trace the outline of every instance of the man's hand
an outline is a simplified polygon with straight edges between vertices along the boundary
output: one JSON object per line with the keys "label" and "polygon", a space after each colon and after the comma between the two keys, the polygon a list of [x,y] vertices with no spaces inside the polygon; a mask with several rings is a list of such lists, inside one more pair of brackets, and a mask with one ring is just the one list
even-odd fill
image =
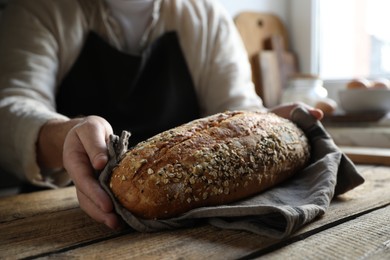
{"label": "man's hand", "polygon": [[106,164],[108,159],[106,142],[113,131],[110,125],[105,119],[95,116],[91,116],[84,118],[77,118],[69,120],[53,120],[49,121],[41,128],[37,144],[37,156],[39,165],[43,169],[65,168],[76,186],[77,194],[80,206],[85,212],[97,221],[105,224],[109,227],[115,229],[119,228],[120,224],[119,219],[114,212],[112,203],[109,197],[100,186],[95,175],[95,172],[103,169]]}
{"label": "man's hand", "polygon": [[95,175],[96,171],[103,169],[108,161],[107,144],[109,137],[113,132],[109,123],[101,117],[94,116],[90,116],[85,118],[73,127],[66,136],[63,147],[63,163],[65,168],[76,186],[77,194],[80,206],[87,214],[97,221],[104,224],[113,229],[119,228],[120,224],[118,216],[114,212],[113,203],[109,197],[99,184]]}
{"label": "man's hand", "polygon": [[302,106],[308,109],[309,113],[319,120],[321,120],[322,119],[324,115],[321,109],[314,108],[303,103],[298,102],[296,103],[283,104],[274,108],[270,109],[270,112],[272,112],[280,116],[285,118],[290,119],[290,114],[292,110],[298,106]]}

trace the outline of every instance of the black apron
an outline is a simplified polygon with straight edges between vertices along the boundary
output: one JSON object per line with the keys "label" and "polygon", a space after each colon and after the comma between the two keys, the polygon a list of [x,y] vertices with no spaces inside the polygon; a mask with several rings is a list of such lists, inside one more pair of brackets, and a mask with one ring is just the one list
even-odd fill
{"label": "black apron", "polygon": [[58,112],[70,117],[93,115],[98,115],[104,118],[112,125],[115,134],[119,135],[123,129],[131,132],[130,145],[133,145],[158,133],[199,117],[200,112],[193,82],[175,32],[169,32],[160,37],[139,56],[123,53],[112,47],[92,31],[88,36],[80,55],[68,74],[61,83],[56,99]]}

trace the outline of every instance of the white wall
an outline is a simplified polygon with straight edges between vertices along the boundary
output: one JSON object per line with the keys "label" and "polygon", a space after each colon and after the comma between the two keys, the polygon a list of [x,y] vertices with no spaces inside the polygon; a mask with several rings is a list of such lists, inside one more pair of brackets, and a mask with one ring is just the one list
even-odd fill
{"label": "white wall", "polygon": [[318,7],[318,0],[296,0],[289,2],[289,25],[288,29],[291,37],[291,46],[294,51],[299,57],[300,68],[302,73],[316,74],[319,72],[318,65],[318,41],[319,39],[317,35],[318,33],[317,23]]}

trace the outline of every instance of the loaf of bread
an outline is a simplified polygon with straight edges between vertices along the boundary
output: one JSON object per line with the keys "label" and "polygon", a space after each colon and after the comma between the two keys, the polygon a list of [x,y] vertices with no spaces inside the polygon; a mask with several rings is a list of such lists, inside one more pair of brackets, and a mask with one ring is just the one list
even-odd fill
{"label": "loaf of bread", "polygon": [[113,170],[110,179],[110,188],[120,204],[136,216],[145,219],[165,219],[175,217],[197,207],[221,205],[237,201],[259,193],[285,180],[304,167],[309,160],[310,148],[307,139],[302,131],[292,122],[267,112],[234,111],[222,113],[196,120],[183,125],[161,133],[131,148],[117,166]]}

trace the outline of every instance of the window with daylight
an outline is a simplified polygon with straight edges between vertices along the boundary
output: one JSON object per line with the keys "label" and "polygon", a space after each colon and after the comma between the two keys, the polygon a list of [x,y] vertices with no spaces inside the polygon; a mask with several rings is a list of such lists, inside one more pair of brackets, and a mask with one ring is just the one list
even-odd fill
{"label": "window with daylight", "polygon": [[360,77],[385,77],[390,78],[390,29],[388,28],[390,23],[390,0],[319,0],[317,3],[317,27],[318,33],[316,33],[318,48],[318,71],[320,76],[325,79],[346,79]]}

